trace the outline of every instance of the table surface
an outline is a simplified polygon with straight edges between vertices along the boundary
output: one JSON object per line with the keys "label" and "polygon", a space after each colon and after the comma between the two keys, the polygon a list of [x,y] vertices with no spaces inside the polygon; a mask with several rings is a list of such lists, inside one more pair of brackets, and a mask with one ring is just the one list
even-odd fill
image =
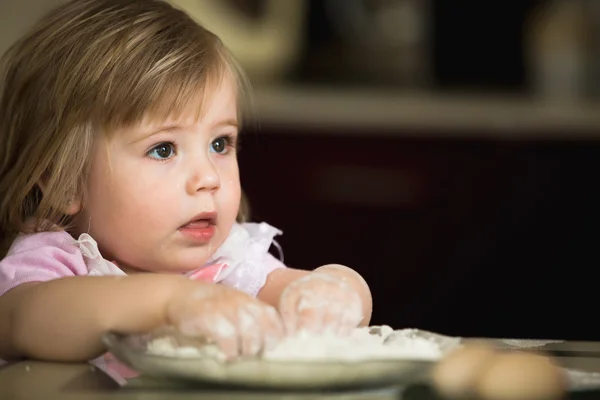
{"label": "table surface", "polygon": [[[33,361],[23,361],[0,367],[0,399],[36,399],[125,400],[180,400],[201,398],[205,400],[232,399],[252,400],[257,399],[330,399],[343,400],[347,399],[408,400],[439,400],[429,387],[421,385],[405,388],[391,388],[359,392],[335,393],[311,393],[251,392],[198,387],[190,388],[171,383],[139,378],[132,380],[126,386],[121,387],[103,372],[88,364],[64,364]],[[600,373],[600,342],[582,342],[568,341],[547,343],[542,346],[537,341],[520,341],[492,339],[485,339],[500,347],[519,348],[526,350],[541,350],[553,355],[566,368],[589,372]],[[598,389],[579,391],[570,394],[569,399],[585,399],[600,398],[600,385]]]}

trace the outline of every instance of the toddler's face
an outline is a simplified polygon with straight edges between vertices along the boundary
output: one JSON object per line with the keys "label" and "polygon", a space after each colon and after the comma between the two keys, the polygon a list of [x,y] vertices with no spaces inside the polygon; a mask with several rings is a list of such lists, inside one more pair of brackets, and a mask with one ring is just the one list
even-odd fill
{"label": "toddler's face", "polygon": [[223,242],[235,221],[239,206],[241,193],[235,143],[238,136],[236,90],[233,78],[225,78],[212,97],[204,103],[205,110],[200,120],[195,119],[195,111],[192,107],[179,118],[161,123],[143,123],[135,127],[115,132],[111,139],[98,140],[93,155],[91,174],[88,180],[86,204],[75,220],[77,233],[89,232],[98,243],[103,256],[127,270],[139,270],[157,272],[185,272],[202,266]]}

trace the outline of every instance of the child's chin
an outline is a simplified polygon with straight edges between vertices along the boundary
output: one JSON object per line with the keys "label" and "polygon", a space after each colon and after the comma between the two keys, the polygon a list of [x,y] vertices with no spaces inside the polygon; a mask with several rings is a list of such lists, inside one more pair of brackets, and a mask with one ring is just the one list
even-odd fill
{"label": "child's chin", "polygon": [[198,251],[190,251],[179,255],[170,257],[168,261],[169,265],[165,268],[168,272],[173,273],[178,273],[185,274],[198,269],[202,267],[207,263],[208,259],[206,255],[206,251],[202,252]]}

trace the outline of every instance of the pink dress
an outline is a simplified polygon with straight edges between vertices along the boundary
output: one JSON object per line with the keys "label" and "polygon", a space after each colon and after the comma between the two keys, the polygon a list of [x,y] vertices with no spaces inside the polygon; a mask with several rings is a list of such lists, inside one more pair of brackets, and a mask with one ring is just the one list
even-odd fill
{"label": "pink dress", "polygon": [[[33,282],[43,282],[70,276],[116,276],[125,274],[117,265],[103,258],[94,239],[89,234],[83,234],[76,240],[65,231],[57,231],[21,235],[15,240],[4,259],[0,261],[0,296],[21,284]],[[265,283],[267,276],[274,270],[286,266],[268,252],[272,244],[279,248],[274,238],[283,232],[265,223],[234,224],[228,237],[215,253],[209,262],[188,274],[189,278],[223,284],[256,296]],[[115,360],[111,355],[107,355],[91,361],[121,384],[137,374]]]}

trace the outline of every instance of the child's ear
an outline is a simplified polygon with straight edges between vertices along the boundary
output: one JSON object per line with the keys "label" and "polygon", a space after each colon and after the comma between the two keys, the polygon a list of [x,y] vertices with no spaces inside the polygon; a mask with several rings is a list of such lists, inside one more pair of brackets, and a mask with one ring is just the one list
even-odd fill
{"label": "child's ear", "polygon": [[[65,203],[67,204],[60,207],[63,208],[62,213],[69,216],[73,216],[81,211],[83,202],[81,195],[74,195]],[[46,189],[45,183],[41,180],[37,185],[42,193],[43,194]]]}
{"label": "child's ear", "polygon": [[73,199],[69,200],[67,204],[66,211],[65,209],[64,213],[69,216],[72,216],[80,212],[82,208],[82,203],[81,196],[74,196]]}

